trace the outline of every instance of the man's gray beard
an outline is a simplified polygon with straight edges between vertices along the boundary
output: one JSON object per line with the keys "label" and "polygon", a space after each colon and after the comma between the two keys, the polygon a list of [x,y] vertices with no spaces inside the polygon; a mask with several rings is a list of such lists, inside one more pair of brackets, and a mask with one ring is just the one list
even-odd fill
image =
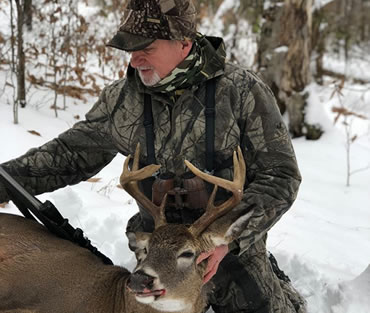
{"label": "man's gray beard", "polygon": [[153,86],[158,83],[161,79],[158,73],[154,70],[153,69],[153,74],[149,77],[144,77],[144,75],[142,75],[142,73],[140,69],[138,69],[139,76],[142,82],[145,86]]}

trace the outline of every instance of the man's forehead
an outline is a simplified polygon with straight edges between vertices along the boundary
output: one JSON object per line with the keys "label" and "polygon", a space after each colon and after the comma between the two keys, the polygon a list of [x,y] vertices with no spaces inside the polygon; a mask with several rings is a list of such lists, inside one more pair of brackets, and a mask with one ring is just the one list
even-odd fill
{"label": "man's forehead", "polygon": [[174,42],[171,40],[165,40],[161,39],[157,39],[149,45],[140,51],[146,51],[163,47],[165,44],[167,48],[166,42],[167,43]]}
{"label": "man's forehead", "polygon": [[155,41],[150,44],[150,45],[143,49],[145,50],[155,48],[159,46],[160,44],[158,39],[155,40]]}

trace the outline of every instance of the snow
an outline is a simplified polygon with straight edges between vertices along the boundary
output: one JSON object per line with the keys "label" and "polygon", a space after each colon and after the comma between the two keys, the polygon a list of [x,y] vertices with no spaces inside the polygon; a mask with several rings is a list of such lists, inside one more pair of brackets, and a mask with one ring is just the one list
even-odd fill
{"label": "snow", "polygon": [[352,52],[358,54],[362,53],[364,60],[360,60],[357,58],[351,58],[346,60],[343,52],[338,57],[334,58],[329,55],[325,55],[323,60],[326,69],[337,73],[341,73],[345,74],[349,78],[359,78],[370,82],[370,74],[367,67],[363,66],[364,61],[369,62],[370,60],[369,53],[370,47],[365,45],[364,47],[357,49],[362,51]]}
{"label": "snow", "polygon": [[[280,265],[292,279],[294,284],[304,295],[308,301],[310,312],[319,313],[329,312],[329,305],[344,290],[348,291],[343,301],[334,306],[333,312],[356,313],[369,312],[363,309],[370,304],[349,288],[340,287],[360,275],[370,263],[370,194],[368,190],[370,183],[369,169],[361,171],[352,177],[350,187],[345,186],[345,162],[344,135],[339,124],[333,125],[334,116],[330,110],[330,106],[335,105],[335,98],[331,98],[333,84],[322,86],[312,84],[308,88],[311,94],[307,114],[308,118],[321,124],[326,132],[319,141],[310,141],[300,138],[293,141],[303,179],[298,197],[293,206],[272,229],[269,234],[268,248],[278,258]],[[69,218],[73,226],[82,228],[98,248],[118,264],[132,269],[135,263],[134,256],[127,246],[127,240],[124,234],[127,221],[137,210],[136,204],[124,191],[116,187],[125,157],[118,156],[96,176],[102,179],[95,183],[84,182],[38,197],[43,201],[50,199],[64,215]],[[60,111],[59,118],[55,118],[52,110],[47,106],[30,105],[19,112],[20,124],[15,126],[12,122],[12,106],[0,102],[0,140],[2,144],[0,162],[16,157],[30,148],[42,144],[67,128],[75,121],[74,116],[88,110],[95,100],[91,98],[89,104],[80,103],[76,105],[71,102],[67,111]],[[365,128],[361,126],[362,136],[352,144],[352,168],[363,168],[369,165],[370,157],[370,143],[369,132],[365,132]],[[14,205],[10,203],[2,212],[18,213]],[[34,96],[36,102],[40,102],[45,93],[40,91]],[[37,130],[43,137],[33,135],[27,130]],[[362,309],[358,307],[357,303],[362,303]]]}
{"label": "snow", "polygon": [[276,48],[273,50],[277,53],[284,53],[288,52],[289,48],[288,46],[281,46]]}
{"label": "snow", "polygon": [[319,8],[323,7],[331,2],[333,2],[333,0],[314,0],[313,3],[313,7],[316,9],[321,9]]}
{"label": "snow", "polygon": [[[332,94],[338,87],[338,83],[327,78],[322,86],[313,83],[306,88],[310,95],[305,116],[309,122],[321,125],[325,133],[319,141],[308,141],[302,138],[294,139],[293,143],[303,180],[297,199],[293,206],[269,232],[268,248],[277,258],[280,266],[290,277],[294,285],[307,299],[310,313],[370,313],[370,267],[370,195],[369,191],[370,179],[370,86],[346,83],[339,93]],[[117,186],[125,157],[119,155],[97,175],[100,180],[94,183],[84,182],[37,197],[42,201],[51,200],[75,227],[80,227],[98,248],[117,264],[132,269],[135,264],[135,257],[130,250],[124,233],[128,219],[137,212],[137,206],[130,196]],[[59,111],[59,118],[54,118],[54,112],[50,107],[53,92],[31,89],[32,98],[29,105],[19,111],[19,125],[13,125],[12,106],[8,104],[13,90],[0,91],[0,163],[23,154],[29,149],[41,145],[76,123],[76,115],[83,116],[97,99],[89,98],[87,103],[68,99],[67,111]],[[350,186],[346,187],[346,136],[342,117],[334,124],[335,115],[331,107],[343,107],[365,115],[367,119],[348,117],[352,134],[358,137],[351,145],[351,167],[353,171],[360,170],[351,176]],[[369,61],[350,61],[345,63],[343,59],[326,55],[324,59],[325,68],[369,81]],[[205,34],[212,28],[212,35],[221,35],[224,28],[220,18],[203,20],[202,30]],[[226,0],[216,14],[220,17],[233,7],[232,0]],[[10,202],[1,212],[19,214],[14,204]],[[255,49],[248,40],[239,44],[246,51]],[[4,85],[6,74],[0,71],[0,88]],[[331,1],[315,1],[316,8]],[[0,28],[7,27],[4,19],[0,19]],[[246,52],[244,57],[251,59],[252,52]],[[31,135],[30,130],[37,131],[41,136]],[[229,33],[234,35],[232,26]],[[88,11],[92,16],[95,11]]]}

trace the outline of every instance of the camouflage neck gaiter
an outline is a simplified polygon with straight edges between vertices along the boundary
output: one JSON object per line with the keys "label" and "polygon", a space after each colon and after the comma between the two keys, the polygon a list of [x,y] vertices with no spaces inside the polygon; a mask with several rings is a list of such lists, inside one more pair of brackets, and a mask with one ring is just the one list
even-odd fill
{"label": "camouflage neck gaiter", "polygon": [[195,41],[192,49],[187,57],[173,70],[164,78],[155,85],[147,88],[155,92],[168,93],[172,92],[179,89],[185,89],[202,80],[205,78],[201,71],[204,61],[204,57],[202,57],[202,53],[201,48],[197,42]]}

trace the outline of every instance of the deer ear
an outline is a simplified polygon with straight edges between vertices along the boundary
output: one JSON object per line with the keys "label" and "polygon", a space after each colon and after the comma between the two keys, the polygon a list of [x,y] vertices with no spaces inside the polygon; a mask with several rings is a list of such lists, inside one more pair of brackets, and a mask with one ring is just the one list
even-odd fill
{"label": "deer ear", "polygon": [[245,212],[244,211],[234,210],[223,216],[218,219],[214,222],[202,233],[202,237],[205,237],[210,242],[216,246],[224,244],[228,244],[234,240],[237,239],[240,234],[246,227],[253,212],[252,210],[244,215],[240,214]]}
{"label": "deer ear", "polygon": [[216,227],[211,227],[214,225],[210,225],[202,234],[201,236],[210,244],[214,247],[221,245],[227,245],[229,242],[225,236],[227,229],[218,228]]}
{"label": "deer ear", "polygon": [[141,250],[146,248],[148,244],[151,234],[152,233],[140,232],[126,232],[126,235],[128,239],[129,243],[129,248],[133,251]]}

